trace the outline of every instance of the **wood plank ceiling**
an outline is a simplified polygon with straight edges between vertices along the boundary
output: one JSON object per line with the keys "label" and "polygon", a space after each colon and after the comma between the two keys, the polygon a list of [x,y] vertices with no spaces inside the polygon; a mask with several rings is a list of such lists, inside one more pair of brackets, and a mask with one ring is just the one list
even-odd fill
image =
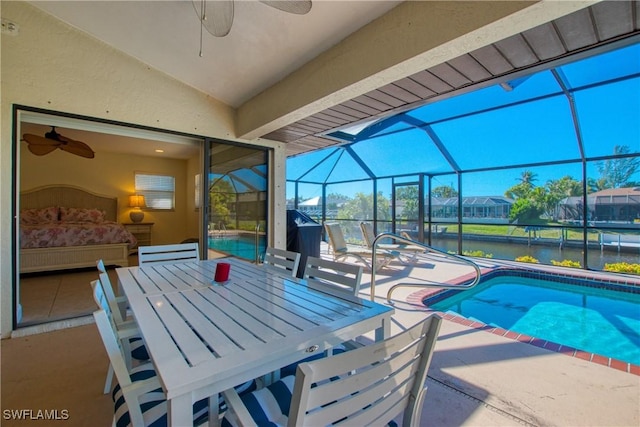
{"label": "wood plank ceiling", "polygon": [[605,1],[482,48],[396,81],[303,119],[263,136],[265,138],[287,143],[287,156],[295,155],[340,143],[323,135],[339,128],[395,114],[466,91],[497,83],[501,83],[539,68],[546,68],[567,57],[640,34],[640,0]]}

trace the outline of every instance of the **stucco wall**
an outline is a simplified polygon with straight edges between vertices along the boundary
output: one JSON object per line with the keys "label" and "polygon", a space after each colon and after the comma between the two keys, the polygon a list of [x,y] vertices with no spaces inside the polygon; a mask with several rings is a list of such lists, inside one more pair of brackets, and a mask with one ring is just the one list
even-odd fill
{"label": "stucco wall", "polygon": [[[12,109],[15,104],[130,123],[224,139],[233,139],[234,110],[227,106],[66,25],[24,2],[2,1],[1,6],[2,17],[18,23],[20,30],[17,36],[1,36],[1,88],[0,211],[0,331],[5,338],[10,333],[12,326],[12,279],[13,275],[11,237],[13,219],[10,214],[12,202],[12,177],[14,170],[12,151]],[[284,207],[284,193],[274,196]],[[281,144],[267,143],[277,150],[284,150]]]}

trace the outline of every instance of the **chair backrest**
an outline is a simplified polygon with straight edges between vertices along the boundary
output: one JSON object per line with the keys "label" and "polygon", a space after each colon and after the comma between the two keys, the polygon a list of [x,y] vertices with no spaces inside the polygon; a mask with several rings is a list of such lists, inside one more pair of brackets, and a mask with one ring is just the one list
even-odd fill
{"label": "chair backrest", "polygon": [[303,278],[307,281],[307,286],[312,289],[320,290],[325,292],[345,294],[353,296],[357,296],[360,286],[363,270],[361,266],[333,261],[315,257],[309,256],[306,261]]}
{"label": "chair backrest", "polygon": [[[102,259],[99,259],[96,263],[99,274],[99,281],[101,285],[102,291],[106,299],[111,311],[110,315],[114,317],[115,324],[120,324],[125,321],[126,313],[126,307],[120,307],[114,293],[112,284]],[[95,293],[94,298],[95,300]]]}
{"label": "chair backrest", "polygon": [[154,263],[159,264],[178,263],[183,262],[196,261],[200,259],[199,254],[199,248],[198,243],[188,243],[167,245],[145,246],[138,247],[138,262],[140,266],[146,265]]}
{"label": "chair backrest", "polygon": [[362,233],[363,238],[368,248],[372,248],[375,237],[376,237],[374,231],[372,224],[365,222],[360,222],[360,226]]}
{"label": "chair backrest", "polygon": [[[104,287],[100,280],[95,280],[91,282],[93,297],[99,309],[103,311],[106,314],[112,333],[117,334],[118,326],[113,316],[113,310],[109,304],[108,300],[104,291]],[[120,353],[124,361],[123,350],[121,345],[117,343]]]}
{"label": "chair backrest", "polygon": [[117,380],[123,392],[131,419],[131,425],[136,426],[140,426],[144,425],[140,401],[137,397],[146,391],[152,390],[160,386],[157,377],[153,377],[145,381],[152,385],[143,388],[141,382],[136,382],[136,386],[139,391],[131,387],[132,383],[118,338],[110,323],[109,317],[105,310],[101,309],[93,313],[94,319]]}
{"label": "chair backrest", "polygon": [[401,333],[384,341],[315,361],[300,364],[297,370],[288,422],[288,426],[309,425],[330,425],[340,420],[345,425],[363,426],[368,425],[383,425],[394,419],[399,413],[403,412],[403,426],[420,426],[420,418],[426,389],[425,382],[442,319],[436,315],[432,316]]}
{"label": "chair backrest", "polygon": [[97,304],[98,308],[104,310],[108,317],[112,315],[110,306],[102,285],[100,280],[92,280],[91,283],[92,291],[94,300]]}
{"label": "chair backrest", "polygon": [[325,223],[324,225],[332,247],[335,252],[343,251],[347,249],[347,246],[345,238],[339,223]]}
{"label": "chair backrest", "polygon": [[295,277],[298,271],[301,255],[300,253],[280,249],[271,247],[267,247],[265,252],[264,263],[265,265],[280,269],[285,270]]}

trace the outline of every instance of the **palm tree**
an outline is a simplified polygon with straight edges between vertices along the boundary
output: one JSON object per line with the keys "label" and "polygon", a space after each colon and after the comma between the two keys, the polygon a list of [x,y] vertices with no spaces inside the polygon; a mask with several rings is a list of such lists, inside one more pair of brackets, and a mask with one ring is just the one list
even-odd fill
{"label": "palm tree", "polygon": [[528,184],[532,186],[533,182],[537,181],[537,174],[529,170],[526,170],[521,173],[521,177],[519,179],[520,182],[524,184]]}

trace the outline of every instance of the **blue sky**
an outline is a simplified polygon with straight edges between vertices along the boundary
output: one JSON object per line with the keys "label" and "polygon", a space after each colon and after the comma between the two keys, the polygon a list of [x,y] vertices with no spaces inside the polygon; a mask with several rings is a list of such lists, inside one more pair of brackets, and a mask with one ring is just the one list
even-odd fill
{"label": "blue sky", "polygon": [[[582,180],[581,163],[534,166],[530,165],[569,160],[580,160],[579,137],[583,143],[586,159],[612,155],[615,145],[625,145],[634,153],[640,153],[640,45],[637,44],[556,68],[557,75],[548,70],[514,82],[515,89],[508,91],[497,85],[424,106],[407,113],[408,120],[392,120],[394,124],[378,125],[378,132],[366,140],[353,144],[352,149],[377,176],[386,176],[422,172],[435,174],[452,171],[452,166],[437,147],[440,142],[461,171],[519,165],[513,169],[495,170],[491,172],[463,174],[463,195],[468,196],[488,196],[503,195],[506,189],[518,183],[523,170],[530,170],[537,175],[537,185],[568,175],[577,180]],[[365,178],[365,173],[344,149],[340,149],[306,175],[308,180],[332,182]],[[331,148],[314,153],[294,157],[287,161],[287,179],[296,179],[336,149]],[[350,196],[360,191],[370,193],[372,184],[353,183],[329,188],[327,193],[336,192]],[[320,186],[304,186],[299,193],[304,199],[321,195]],[[435,177],[433,186],[457,184],[455,174]],[[573,104],[563,92],[556,75],[571,89]],[[390,184],[387,180],[379,183],[379,190],[389,196]],[[600,177],[594,163],[588,165],[588,177]],[[293,185],[287,184],[287,198],[293,197]],[[421,128],[414,127],[417,120]]]}

